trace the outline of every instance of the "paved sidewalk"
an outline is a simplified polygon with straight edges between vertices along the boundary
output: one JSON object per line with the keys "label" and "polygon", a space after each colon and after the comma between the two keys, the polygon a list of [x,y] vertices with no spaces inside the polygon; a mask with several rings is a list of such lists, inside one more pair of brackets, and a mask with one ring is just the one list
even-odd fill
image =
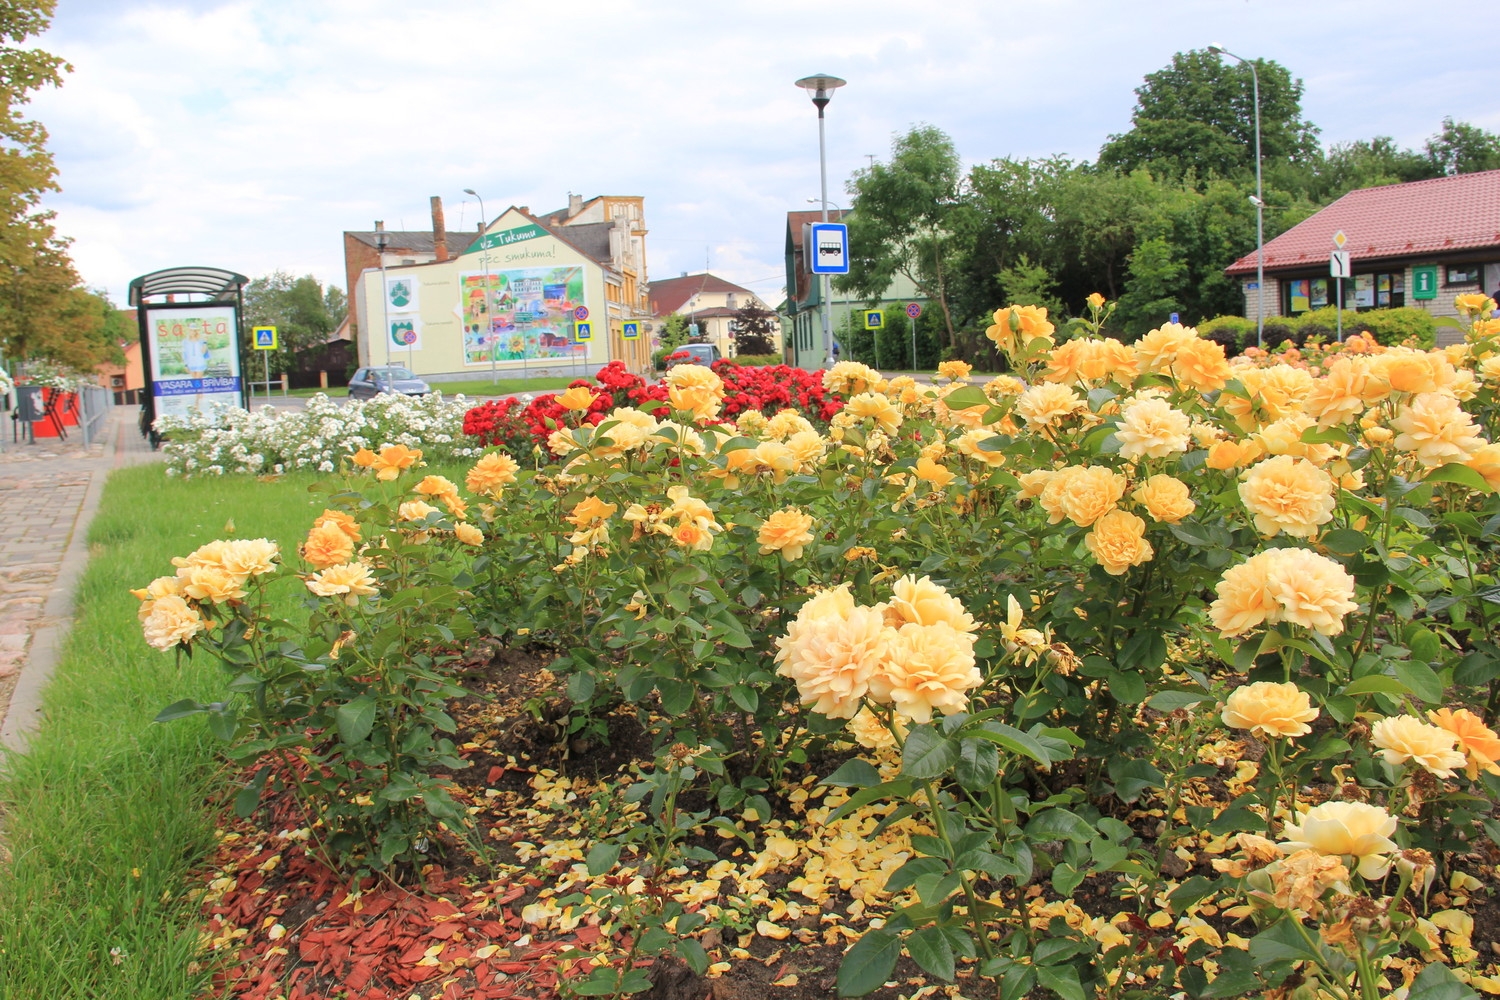
{"label": "paved sidewalk", "polygon": [[73,613],[73,592],[87,559],[86,533],[109,473],[122,466],[160,460],[137,431],[138,408],[125,406],[113,408],[97,441],[85,447],[78,428],[69,428],[69,440],[41,439],[33,445],[5,440],[0,455],[0,746],[18,748],[40,716],[42,690],[49,679]]}

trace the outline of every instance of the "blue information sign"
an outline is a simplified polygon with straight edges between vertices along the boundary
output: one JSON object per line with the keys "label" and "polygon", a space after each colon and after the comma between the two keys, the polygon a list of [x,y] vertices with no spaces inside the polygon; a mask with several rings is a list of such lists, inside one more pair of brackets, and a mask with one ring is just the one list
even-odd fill
{"label": "blue information sign", "polygon": [[839,223],[812,223],[809,228],[809,236],[805,249],[809,270],[815,274],[847,274],[849,270],[848,237],[847,226]]}

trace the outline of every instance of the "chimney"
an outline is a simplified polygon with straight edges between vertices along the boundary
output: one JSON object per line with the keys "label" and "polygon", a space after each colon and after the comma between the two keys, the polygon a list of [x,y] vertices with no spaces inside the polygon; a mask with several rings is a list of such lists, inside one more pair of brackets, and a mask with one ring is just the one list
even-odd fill
{"label": "chimney", "polygon": [[376,220],[374,223],[374,231],[379,232],[384,231],[384,222],[380,220]]}
{"label": "chimney", "polygon": [[440,196],[430,196],[434,248],[437,262],[449,260],[449,253],[446,241],[446,233],[442,201]]}
{"label": "chimney", "polygon": [[569,196],[568,213],[570,217],[579,213],[583,205],[583,196],[575,194],[570,192]]}

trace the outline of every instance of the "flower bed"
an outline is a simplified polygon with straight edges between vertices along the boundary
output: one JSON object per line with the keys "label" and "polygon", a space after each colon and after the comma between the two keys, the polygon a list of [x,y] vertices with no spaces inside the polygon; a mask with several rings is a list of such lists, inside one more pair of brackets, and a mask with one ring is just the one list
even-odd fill
{"label": "flower bed", "polygon": [[[1466,343],[1439,353],[1384,347],[1360,337],[1339,348],[1225,359],[1222,347],[1174,324],[1127,346],[1097,335],[1109,307],[1095,303],[1091,335],[1057,345],[1044,309],[1003,308],[989,334],[1018,373],[970,386],[967,365],[946,363],[934,388],[843,362],[822,375],[826,430],[792,408],[726,422],[727,380],[706,368],[678,365],[658,387],[581,384],[537,407],[547,447],[531,470],[493,451],[459,485],[414,471],[422,456],[400,446],[350,456],[292,571],[246,542],[204,547],[140,593],[148,639],[218,655],[233,677],[229,702],[175,705],[166,716],[205,713],[246,768],[245,812],[280,784],[300,797],[274,824],[335,870],[419,881],[433,866],[470,870],[456,936],[430,911],[432,945],[385,955],[381,991],[436,977],[445,990],[507,995],[498,965],[540,960],[577,995],[640,993],[680,964],[710,979],[773,948],[853,945],[830,984],[845,996],[877,992],[902,968],[1001,996],[1224,996],[1440,997],[1500,988],[1474,929],[1497,848],[1500,557],[1500,327],[1487,300],[1462,298]],[[454,685],[474,634],[555,650],[540,692],[461,728]],[[650,757],[600,787],[555,772],[622,740],[629,724]],[[309,622],[268,621],[257,593],[283,584],[308,590]],[[472,926],[483,907],[516,906],[525,934]],[[525,759],[516,712],[541,727],[551,768]],[[564,936],[573,950],[514,951]],[[529,874],[524,897],[499,900]]]}

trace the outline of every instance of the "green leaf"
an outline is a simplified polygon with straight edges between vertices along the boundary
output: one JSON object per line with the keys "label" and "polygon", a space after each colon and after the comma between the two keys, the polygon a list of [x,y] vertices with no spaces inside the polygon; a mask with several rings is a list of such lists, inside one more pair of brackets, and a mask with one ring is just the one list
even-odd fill
{"label": "green leaf", "polygon": [[1012,752],[1029,758],[1035,761],[1050,769],[1051,757],[1043,745],[1030,735],[1006,724],[991,721],[985,723],[975,730],[972,735],[988,740]]}
{"label": "green leaf", "polygon": [[1214,882],[1203,876],[1192,876],[1169,894],[1167,899],[1174,912],[1181,914],[1186,912],[1190,907],[1211,895],[1215,890]]}
{"label": "green leaf", "polygon": [[696,938],[680,938],[674,946],[677,953],[687,964],[694,974],[701,976],[707,972],[709,965],[709,960],[703,945]]}
{"label": "green leaf", "polygon": [[1063,840],[1067,840],[1082,844],[1088,842],[1093,836],[1093,827],[1081,817],[1071,811],[1060,808],[1049,808],[1036,813],[1027,825],[1026,830],[1027,837],[1034,842],[1043,843]]}
{"label": "green leaf", "polygon": [[376,713],[376,700],[374,695],[368,692],[337,708],[335,715],[335,719],[340,738],[345,744],[354,744],[364,741],[371,733]]}
{"label": "green leaf", "polygon": [[921,780],[936,778],[947,772],[958,760],[958,749],[955,741],[944,737],[931,725],[923,724],[911,730],[903,747],[902,762],[902,775]]}
{"label": "green leaf", "polygon": [[618,860],[621,850],[621,845],[612,843],[604,842],[595,845],[589,852],[586,858],[586,864],[589,875],[597,877],[604,874],[614,867]]}
{"label": "green leaf", "polygon": [[1424,483],[1448,482],[1462,485],[1482,493],[1489,493],[1491,490],[1486,480],[1478,472],[1466,465],[1459,463],[1448,463],[1426,474],[1423,478]]}
{"label": "green leaf", "polygon": [[1443,964],[1435,962],[1428,964],[1412,983],[1406,1000],[1477,1000],[1479,994],[1461,981]]}
{"label": "green leaf", "polygon": [[906,950],[913,960],[924,970],[945,980],[952,980],[955,972],[955,958],[951,945],[938,925],[929,925],[911,933],[905,941]]}
{"label": "green leaf", "polygon": [[210,711],[210,706],[191,699],[183,699],[166,707],[159,712],[153,721],[158,723],[162,723]]}
{"label": "green leaf", "polygon": [[980,387],[974,386],[962,386],[945,396],[944,402],[950,410],[961,410],[982,405],[989,406],[990,402]]}
{"label": "green leaf", "polygon": [[1394,662],[1393,668],[1397,678],[1407,686],[1415,696],[1425,703],[1433,705],[1443,702],[1445,694],[1444,685],[1436,673],[1425,663],[1407,660]]}
{"label": "green leaf", "polygon": [[1182,690],[1162,690],[1151,696],[1146,702],[1147,707],[1159,712],[1168,713],[1181,709],[1189,708],[1208,699],[1208,694],[1200,691]]}
{"label": "green leaf", "polygon": [[1371,674],[1353,681],[1343,689],[1343,694],[1350,697],[1374,693],[1390,694],[1399,696],[1411,693],[1409,688],[1400,681],[1382,674]]}
{"label": "green leaf", "polygon": [[955,767],[955,778],[962,787],[971,791],[979,791],[988,787],[1000,770],[999,753],[995,744],[976,738],[968,737],[960,740],[959,749],[959,759]]}
{"label": "green leaf", "polygon": [[1325,533],[1320,540],[1322,544],[1332,552],[1342,555],[1350,555],[1365,551],[1371,544],[1369,537],[1360,531],[1347,528],[1340,528]]}
{"label": "green leaf", "polygon": [[868,788],[879,784],[881,780],[878,770],[862,758],[851,758],[842,765],[832,774],[821,780],[821,784],[840,787]]}
{"label": "green leaf", "polygon": [[1252,939],[1249,948],[1251,958],[1258,964],[1267,964],[1284,961],[1319,961],[1322,957],[1304,933],[1295,917],[1286,916]]}
{"label": "green leaf", "polygon": [[846,997],[865,995],[880,987],[890,978],[901,950],[900,937],[892,930],[883,927],[867,931],[844,957],[839,969],[837,980],[838,995]]}
{"label": "green leaf", "polygon": [[1121,802],[1127,804],[1135,802],[1147,789],[1165,787],[1165,775],[1148,760],[1116,756],[1112,756],[1108,766],[1109,775],[1115,786],[1115,793]]}
{"label": "green leaf", "polygon": [[1065,1000],[1085,1000],[1085,994],[1076,969],[1070,966],[1038,966],[1035,970],[1039,983],[1044,987],[1053,991]]}
{"label": "green leaf", "polygon": [[1247,996],[1260,990],[1262,986],[1254,971],[1255,962],[1247,952],[1225,948],[1218,957],[1219,971],[1214,980],[1198,995],[1200,1000],[1211,1000]]}
{"label": "green leaf", "polygon": [[948,864],[939,858],[914,856],[910,858],[887,879],[884,892],[894,893],[914,884],[920,878],[948,871]]}

